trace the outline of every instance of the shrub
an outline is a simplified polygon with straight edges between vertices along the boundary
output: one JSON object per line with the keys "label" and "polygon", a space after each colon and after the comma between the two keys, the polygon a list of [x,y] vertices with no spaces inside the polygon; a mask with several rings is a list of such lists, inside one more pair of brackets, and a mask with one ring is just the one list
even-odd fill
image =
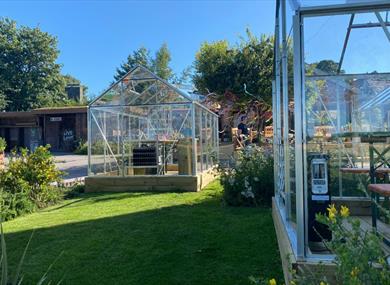
{"label": "shrub", "polygon": [[[365,285],[390,284],[390,267],[386,259],[386,255],[381,246],[382,238],[372,231],[364,231],[360,226],[360,221],[349,216],[349,209],[343,205],[339,210],[332,204],[328,209],[328,215],[317,214],[316,220],[328,226],[332,233],[332,241],[323,240],[323,242],[331,252],[335,254],[335,258],[334,262],[336,266],[335,283],[329,282],[324,273],[319,270],[300,269],[300,273],[292,270],[293,281],[289,284],[302,285],[325,285],[334,284]],[[267,281],[267,279],[250,277],[251,284],[277,284],[274,279]]]}
{"label": "shrub", "polygon": [[65,195],[66,198],[72,198],[80,196],[80,194],[81,194],[85,192],[85,185],[83,184],[80,183],[76,184],[72,187],[71,188],[66,190]]}
{"label": "shrub", "polygon": [[324,241],[325,244],[336,256],[335,262],[337,266],[336,278],[338,284],[390,284],[390,268],[386,261],[386,257],[381,247],[382,239],[378,235],[371,231],[364,231],[360,226],[360,220],[349,217],[349,209],[343,205],[339,210],[333,205],[328,208],[328,215],[317,215],[316,219],[320,222],[328,226],[331,231],[333,236],[331,241]]}
{"label": "shrub", "polygon": [[1,216],[5,221],[16,217],[24,213],[30,212],[37,208],[42,208],[59,201],[62,197],[62,192],[60,188],[54,186],[54,182],[58,182],[63,174],[56,167],[48,146],[45,147],[41,146],[31,153],[27,149],[22,149],[19,156],[13,151],[7,169],[0,171],[0,196]]}
{"label": "shrub", "polygon": [[4,138],[0,137],[0,153],[5,151],[5,150],[7,146],[6,140]]}
{"label": "shrub", "polygon": [[19,177],[15,176],[9,171],[0,171],[0,208],[1,212],[0,219],[5,220],[9,220],[18,216],[22,214],[31,212],[35,209],[35,205],[29,197],[30,195],[30,189],[26,181],[25,181]]}
{"label": "shrub", "polygon": [[15,177],[19,177],[25,181],[26,181],[30,189],[30,199],[40,208],[45,207],[54,202],[58,201],[61,197],[61,190],[53,185],[55,182],[59,182],[62,174],[62,172],[57,169],[53,158],[49,150],[50,146],[40,146],[34,150],[36,151],[30,152],[26,149],[21,150],[20,156],[18,156],[14,153],[10,160],[8,169]]}
{"label": "shrub", "polygon": [[238,157],[233,167],[220,170],[221,182],[224,189],[223,197],[225,202],[230,205],[237,206],[243,205],[246,206],[270,206],[274,190],[274,186],[273,159],[271,155],[271,152],[263,148],[250,146],[239,152]]}
{"label": "shrub", "polygon": [[88,153],[88,144],[87,142],[79,141],[76,146],[75,150],[73,152],[74,154],[81,155],[87,155]]}

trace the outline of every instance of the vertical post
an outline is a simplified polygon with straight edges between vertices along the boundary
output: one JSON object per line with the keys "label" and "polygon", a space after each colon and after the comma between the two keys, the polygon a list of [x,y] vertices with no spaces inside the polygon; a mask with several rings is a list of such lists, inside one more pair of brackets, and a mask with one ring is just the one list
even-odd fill
{"label": "vertical post", "polygon": [[87,108],[87,131],[88,149],[88,176],[91,176],[91,158],[92,134],[92,129],[91,110],[89,105]]}
{"label": "vertical post", "polygon": [[[202,111],[201,109],[199,110],[200,114],[198,122],[199,126],[199,144],[200,158],[200,171],[202,172],[204,170],[203,161],[203,136],[202,131],[203,133],[202,120],[203,109]],[[197,158],[196,159],[197,161]]]}
{"label": "vertical post", "polygon": [[215,147],[216,155],[216,159],[217,159],[216,163],[219,164],[220,160],[219,145],[219,115],[218,117],[214,117],[215,125],[215,131],[216,129],[215,135],[215,139],[216,143]]}
{"label": "vertical post", "polygon": [[[106,173],[107,172],[106,163],[107,145],[108,141],[106,140],[104,140],[104,173]],[[103,110],[103,134],[106,138],[107,133],[106,128],[106,114]]]}
{"label": "vertical post", "polygon": [[[336,92],[336,97],[337,103],[336,101],[337,107],[337,133],[341,133],[341,122],[340,118],[341,114],[340,103],[340,93],[339,86],[336,82],[335,86]],[[342,161],[340,145],[343,142],[339,139],[337,140],[338,152],[338,167],[341,168]],[[341,197],[343,196],[342,189],[342,172],[339,172],[339,196]]]}
{"label": "vertical post", "polygon": [[295,153],[296,189],[296,203],[297,225],[297,259],[303,260],[305,256],[305,213],[304,209],[305,203],[303,173],[303,121],[302,98],[304,93],[303,90],[304,87],[302,78],[303,74],[302,69],[303,62],[302,53],[302,40],[301,35],[302,31],[300,14],[299,11],[293,17],[293,31],[294,53],[294,90],[295,126]]}
{"label": "vertical post", "polygon": [[282,0],[282,6],[281,4],[282,12],[282,75],[282,79],[283,89],[282,87],[283,95],[283,134],[284,156],[284,182],[286,202],[286,218],[290,220],[291,214],[291,204],[290,181],[290,174],[289,143],[289,136],[288,113],[288,49],[286,27],[286,0]]}
{"label": "vertical post", "polygon": [[[375,183],[375,173],[374,156],[373,142],[370,138],[369,146],[369,154],[370,174],[370,183],[373,184]],[[371,193],[371,197],[372,201],[371,200],[372,214],[372,225],[376,232],[378,211],[376,203],[377,203],[377,197],[376,193],[372,191]]]}
{"label": "vertical post", "polygon": [[277,164],[277,186],[280,199],[281,202],[285,203],[284,186],[283,187],[284,179],[283,177],[285,172],[281,170],[284,165],[283,159],[284,155],[281,151],[281,146],[282,142],[281,138],[282,134],[281,129],[281,92],[280,63],[280,32],[279,34],[280,28],[280,22],[279,11],[277,11],[275,30],[275,72],[276,76],[275,80],[276,84],[275,88],[276,102],[275,100],[276,105],[275,114],[273,115],[274,119],[276,116],[276,131],[276,142],[278,155]]}
{"label": "vertical post", "polygon": [[194,102],[191,102],[191,118],[192,140],[192,149],[193,147],[192,155],[193,153],[192,162],[192,175],[197,175],[197,150],[196,143],[195,124],[196,124],[195,117],[195,107]]}
{"label": "vertical post", "polygon": [[273,124],[273,144],[274,164],[274,187],[275,197],[279,203],[279,201],[280,195],[277,182],[278,180],[277,170],[278,168],[278,150],[277,139],[276,128],[277,122],[276,124],[277,119],[276,112],[276,83],[274,79],[272,82],[272,104]]}

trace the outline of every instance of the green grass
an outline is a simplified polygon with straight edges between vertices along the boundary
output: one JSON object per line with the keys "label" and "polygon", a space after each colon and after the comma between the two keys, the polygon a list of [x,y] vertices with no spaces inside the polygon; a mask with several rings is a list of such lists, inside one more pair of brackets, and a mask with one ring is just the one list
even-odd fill
{"label": "green grass", "polygon": [[55,281],[63,280],[63,284],[222,284],[249,284],[248,275],[282,278],[282,269],[270,209],[228,207],[221,204],[221,185],[217,182],[212,182],[204,191],[197,193],[167,193],[161,194],[149,193],[86,194],[79,198],[65,201],[60,205],[4,223],[8,254],[11,270],[15,270],[16,265],[33,230],[36,229],[23,266],[24,284],[31,284],[39,279],[58,256],[60,256],[49,274],[49,279]]}

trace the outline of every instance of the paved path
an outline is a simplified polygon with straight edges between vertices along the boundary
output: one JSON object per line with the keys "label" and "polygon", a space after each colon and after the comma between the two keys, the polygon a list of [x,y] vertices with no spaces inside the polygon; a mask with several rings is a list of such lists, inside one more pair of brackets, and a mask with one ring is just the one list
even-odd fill
{"label": "paved path", "polygon": [[63,153],[53,153],[57,167],[61,170],[67,172],[67,173],[64,177],[65,179],[72,178],[82,177],[87,176],[88,162],[88,156],[86,155],[78,155]]}

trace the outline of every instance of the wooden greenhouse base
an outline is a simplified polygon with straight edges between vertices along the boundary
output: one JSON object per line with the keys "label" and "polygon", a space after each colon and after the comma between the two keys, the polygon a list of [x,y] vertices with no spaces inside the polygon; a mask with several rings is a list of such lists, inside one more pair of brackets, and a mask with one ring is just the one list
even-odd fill
{"label": "wooden greenhouse base", "polygon": [[85,192],[177,192],[195,192],[199,191],[216,178],[215,172],[210,171],[206,171],[196,176],[190,175],[147,175],[127,176],[123,177],[117,176],[93,176],[85,178]]}

